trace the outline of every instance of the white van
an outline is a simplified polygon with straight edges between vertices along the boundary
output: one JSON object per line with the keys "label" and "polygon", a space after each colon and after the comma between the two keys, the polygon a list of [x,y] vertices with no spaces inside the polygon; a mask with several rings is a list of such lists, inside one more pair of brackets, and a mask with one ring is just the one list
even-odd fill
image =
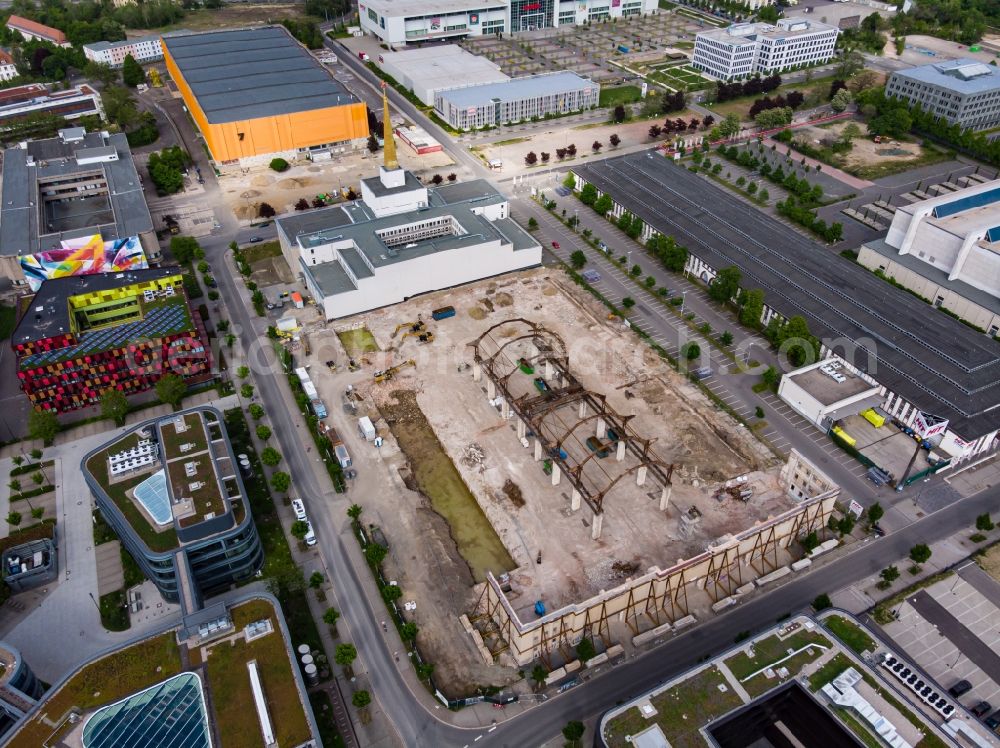
{"label": "white van", "polygon": [[304,537],[304,541],[307,546],[313,546],[317,544],[317,540],[313,529],[309,520],[303,520],[308,524],[308,529]]}

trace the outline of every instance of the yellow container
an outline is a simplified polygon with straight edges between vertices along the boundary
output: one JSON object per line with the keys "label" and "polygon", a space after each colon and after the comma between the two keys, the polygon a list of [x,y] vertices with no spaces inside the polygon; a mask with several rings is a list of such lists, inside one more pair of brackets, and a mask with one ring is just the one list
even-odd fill
{"label": "yellow container", "polygon": [[835,426],[832,431],[843,441],[852,447],[856,445],[856,439],[852,437],[846,432],[838,426]]}
{"label": "yellow container", "polygon": [[885,422],[885,417],[879,414],[871,408],[861,412],[860,415],[871,424],[877,428],[883,426]]}

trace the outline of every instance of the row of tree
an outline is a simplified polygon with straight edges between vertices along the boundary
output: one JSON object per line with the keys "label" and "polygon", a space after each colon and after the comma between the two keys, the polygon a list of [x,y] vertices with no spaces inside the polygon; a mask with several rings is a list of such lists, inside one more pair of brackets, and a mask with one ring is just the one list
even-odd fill
{"label": "row of tree", "polygon": [[756,75],[744,81],[737,81],[729,83],[721,81],[715,84],[714,99],[718,103],[745,96],[757,95],[771,92],[781,85],[782,80],[780,75],[775,74],[767,77]]}
{"label": "row of tree", "polygon": [[789,107],[794,110],[798,108],[804,103],[805,99],[804,95],[798,91],[790,91],[787,96],[779,95],[772,97],[762,97],[755,100],[752,104],[748,113],[751,118],[755,118],[760,113],[772,109]]}
{"label": "row of tree", "polygon": [[178,146],[172,146],[150,156],[148,164],[148,172],[159,194],[173,194],[183,189],[184,169],[192,162],[188,153]]}

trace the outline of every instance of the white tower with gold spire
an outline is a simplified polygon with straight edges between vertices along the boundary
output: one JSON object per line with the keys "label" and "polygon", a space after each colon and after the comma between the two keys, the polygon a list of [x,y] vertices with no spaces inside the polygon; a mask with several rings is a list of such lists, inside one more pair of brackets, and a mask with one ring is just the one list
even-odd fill
{"label": "white tower with gold spire", "polygon": [[362,199],[377,217],[387,216],[428,207],[428,192],[419,179],[398,164],[385,83],[383,81],[383,162],[379,167],[379,176],[361,180]]}

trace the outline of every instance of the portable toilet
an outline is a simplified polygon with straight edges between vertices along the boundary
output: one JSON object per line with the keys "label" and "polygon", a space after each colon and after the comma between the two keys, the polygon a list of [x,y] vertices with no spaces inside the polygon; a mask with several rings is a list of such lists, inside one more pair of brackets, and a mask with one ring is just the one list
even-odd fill
{"label": "portable toilet", "polygon": [[359,432],[366,441],[373,441],[377,435],[374,425],[368,416],[359,418],[358,423]]}

